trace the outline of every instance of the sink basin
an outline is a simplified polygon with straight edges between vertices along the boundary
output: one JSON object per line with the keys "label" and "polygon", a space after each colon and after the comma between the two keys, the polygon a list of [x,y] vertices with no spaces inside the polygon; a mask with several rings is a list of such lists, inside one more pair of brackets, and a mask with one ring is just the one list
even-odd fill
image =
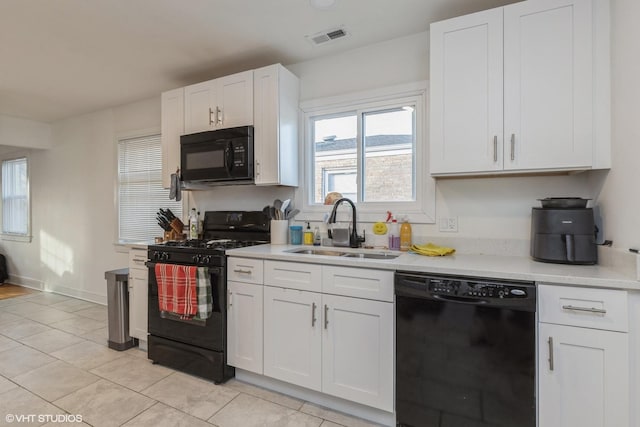
{"label": "sink basin", "polygon": [[324,249],[297,249],[288,251],[286,251],[290,253],[303,254],[315,255],[336,256],[341,256],[345,253],[343,252]]}
{"label": "sink basin", "polygon": [[301,249],[297,249],[286,251],[290,253],[313,255],[321,255],[328,256],[343,257],[367,259],[394,259],[398,257],[398,254],[374,252],[344,252],[326,249],[310,249],[305,248]]}
{"label": "sink basin", "polygon": [[389,259],[395,259],[400,255],[388,253],[345,253],[341,256],[346,257],[354,258],[373,259],[382,259],[380,260]]}

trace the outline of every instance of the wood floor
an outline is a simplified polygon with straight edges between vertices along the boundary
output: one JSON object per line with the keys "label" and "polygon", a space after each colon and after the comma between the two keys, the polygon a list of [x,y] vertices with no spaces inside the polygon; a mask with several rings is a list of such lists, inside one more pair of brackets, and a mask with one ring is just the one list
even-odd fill
{"label": "wood floor", "polygon": [[0,300],[25,295],[32,293],[36,291],[21,286],[15,285],[9,283],[5,283],[0,286]]}

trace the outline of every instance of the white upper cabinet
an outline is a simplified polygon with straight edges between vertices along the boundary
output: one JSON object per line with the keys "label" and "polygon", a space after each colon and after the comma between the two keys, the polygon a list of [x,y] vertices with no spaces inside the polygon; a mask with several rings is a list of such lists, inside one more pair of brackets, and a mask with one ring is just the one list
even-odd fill
{"label": "white upper cabinet", "polygon": [[161,136],[162,158],[162,183],[164,188],[170,188],[170,174],[176,172],[180,167],[180,137],[184,132],[184,88],[180,88],[162,93],[161,98]]}
{"label": "white upper cabinet", "polygon": [[298,186],[298,124],[299,82],[298,78],[280,64],[276,64],[254,70],[254,140],[255,184],[260,185],[275,185]]}
{"label": "white upper cabinet", "polygon": [[247,71],[184,87],[185,97],[185,108],[184,112],[185,122],[185,134],[241,126],[253,125],[253,71]]}
{"label": "white upper cabinet", "polygon": [[490,10],[431,24],[431,138],[431,173],[447,173],[501,170],[503,166],[502,151],[503,135],[503,86],[502,9]]}
{"label": "white upper cabinet", "polygon": [[435,175],[456,175],[510,172],[577,170],[610,167],[610,155],[608,63],[608,2],[600,0],[529,0],[499,8],[431,24],[431,173]]}

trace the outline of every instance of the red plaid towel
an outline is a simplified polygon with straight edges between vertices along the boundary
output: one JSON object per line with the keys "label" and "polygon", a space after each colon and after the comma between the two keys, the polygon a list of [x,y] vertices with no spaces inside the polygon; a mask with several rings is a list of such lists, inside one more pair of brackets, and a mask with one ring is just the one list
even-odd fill
{"label": "red plaid towel", "polygon": [[160,311],[166,311],[188,317],[194,316],[198,311],[198,298],[196,289],[197,277],[197,267],[193,266],[188,266],[168,264],[155,264],[155,273],[158,286],[158,293],[159,307]]}

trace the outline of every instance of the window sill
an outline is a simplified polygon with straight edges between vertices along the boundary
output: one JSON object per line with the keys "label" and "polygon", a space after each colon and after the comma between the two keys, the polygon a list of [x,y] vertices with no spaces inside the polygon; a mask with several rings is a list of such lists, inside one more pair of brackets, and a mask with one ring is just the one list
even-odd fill
{"label": "window sill", "polygon": [[33,240],[31,235],[22,235],[14,234],[2,233],[4,234],[0,234],[0,239],[5,241],[9,241],[22,242],[29,243]]}
{"label": "window sill", "polygon": [[[303,211],[295,217],[295,222],[323,222],[326,215],[330,214],[333,207],[328,205],[326,210],[318,211],[312,210]],[[399,220],[405,215],[409,218],[409,222],[413,224],[431,224],[435,223],[435,219],[430,215],[424,212],[406,211],[398,211],[397,218]],[[357,210],[357,219],[358,223],[367,223],[384,222],[387,215],[386,211],[364,212]],[[350,210],[347,209],[345,212],[338,212],[338,222],[349,222],[351,218]]]}

